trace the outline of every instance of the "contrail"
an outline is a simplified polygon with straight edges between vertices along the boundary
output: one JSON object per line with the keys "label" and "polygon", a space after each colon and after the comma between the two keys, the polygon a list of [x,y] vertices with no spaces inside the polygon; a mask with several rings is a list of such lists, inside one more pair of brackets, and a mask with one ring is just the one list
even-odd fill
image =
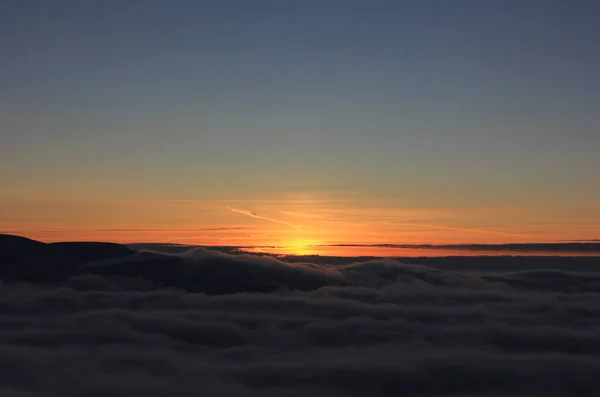
{"label": "contrail", "polygon": [[280,220],[272,218],[261,216],[252,211],[248,210],[232,208],[230,207],[225,207],[230,211],[245,215],[253,218],[260,219],[284,225],[291,227],[297,231],[300,231],[301,225],[297,225],[293,223]]}

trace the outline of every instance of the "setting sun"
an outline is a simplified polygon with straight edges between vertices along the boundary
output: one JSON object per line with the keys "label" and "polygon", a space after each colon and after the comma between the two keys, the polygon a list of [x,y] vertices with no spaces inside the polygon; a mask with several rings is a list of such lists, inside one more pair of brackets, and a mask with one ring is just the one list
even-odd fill
{"label": "setting sun", "polygon": [[291,239],[272,246],[258,246],[244,249],[244,251],[251,252],[261,252],[279,255],[295,255],[299,256],[308,255],[316,255],[321,253],[321,247],[325,243],[319,240],[299,239]]}
{"label": "setting sun", "polygon": [[291,240],[283,244],[280,249],[281,253],[293,255],[313,255],[318,253],[318,249],[316,247],[322,243],[321,241],[315,240],[297,239],[299,240]]}

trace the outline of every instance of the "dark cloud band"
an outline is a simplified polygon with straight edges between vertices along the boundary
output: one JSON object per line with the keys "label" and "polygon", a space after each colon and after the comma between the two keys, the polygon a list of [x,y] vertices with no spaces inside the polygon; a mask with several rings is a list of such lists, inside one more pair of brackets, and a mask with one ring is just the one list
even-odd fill
{"label": "dark cloud band", "polygon": [[[524,268],[516,271],[510,257],[483,272],[487,258],[472,258],[479,266],[405,264],[387,259],[341,263],[282,262],[271,257],[230,254],[203,249],[166,253],[132,250],[110,245],[60,245],[60,255],[50,248],[21,241],[27,249],[4,250],[3,270],[5,284],[0,291],[0,394],[8,396],[219,396],[442,396],[456,397],[543,396],[595,396],[600,394],[600,271],[600,264],[587,257],[570,270],[568,261],[556,269]],[[47,259],[72,258],[58,273],[46,279],[31,276],[35,249],[44,250]]]}

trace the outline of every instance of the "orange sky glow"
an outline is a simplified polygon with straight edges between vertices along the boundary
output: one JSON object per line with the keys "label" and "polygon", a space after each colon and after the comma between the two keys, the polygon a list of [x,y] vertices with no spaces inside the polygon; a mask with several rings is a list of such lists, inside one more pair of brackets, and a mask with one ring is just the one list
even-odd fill
{"label": "orange sky glow", "polygon": [[[319,198],[309,194],[301,194],[296,197],[288,196],[266,199],[237,200],[217,199],[195,200],[137,200],[126,201],[94,198],[21,200],[14,198],[4,198],[0,216],[0,231],[25,236],[43,241],[108,241],[122,243],[146,242],[220,246],[271,247],[254,249],[278,253],[304,255],[318,254],[341,255],[387,255],[392,252],[370,247],[325,247],[334,244],[485,244],[546,242],[593,239],[599,229],[600,217],[589,217],[589,212],[563,212],[555,208],[472,208],[406,207],[396,205],[392,202],[354,199]],[[427,250],[418,252],[413,250],[409,253],[435,255]],[[396,249],[395,255],[402,253]],[[446,251],[444,255],[454,254]]]}

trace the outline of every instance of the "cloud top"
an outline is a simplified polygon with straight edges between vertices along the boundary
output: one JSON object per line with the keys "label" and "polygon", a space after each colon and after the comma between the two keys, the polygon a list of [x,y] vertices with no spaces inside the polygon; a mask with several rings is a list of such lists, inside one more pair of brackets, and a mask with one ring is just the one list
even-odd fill
{"label": "cloud top", "polygon": [[[289,263],[272,257],[221,252],[201,248],[173,250],[169,253],[146,250],[122,250],[116,246],[90,244],[64,248],[57,258],[67,251],[78,257],[46,281],[14,270],[41,256],[20,257],[13,252],[13,273],[6,274],[0,296],[0,393],[7,396],[49,397],[64,396],[255,396],[442,396],[446,397],[593,396],[600,394],[600,265],[595,258],[562,259],[562,268],[549,261],[551,268],[543,269],[543,257],[532,266],[513,258],[471,258],[468,266],[452,262],[404,263],[391,259],[330,261],[321,257],[322,264],[305,259]],[[54,248],[33,244],[29,248],[55,252]]]}

